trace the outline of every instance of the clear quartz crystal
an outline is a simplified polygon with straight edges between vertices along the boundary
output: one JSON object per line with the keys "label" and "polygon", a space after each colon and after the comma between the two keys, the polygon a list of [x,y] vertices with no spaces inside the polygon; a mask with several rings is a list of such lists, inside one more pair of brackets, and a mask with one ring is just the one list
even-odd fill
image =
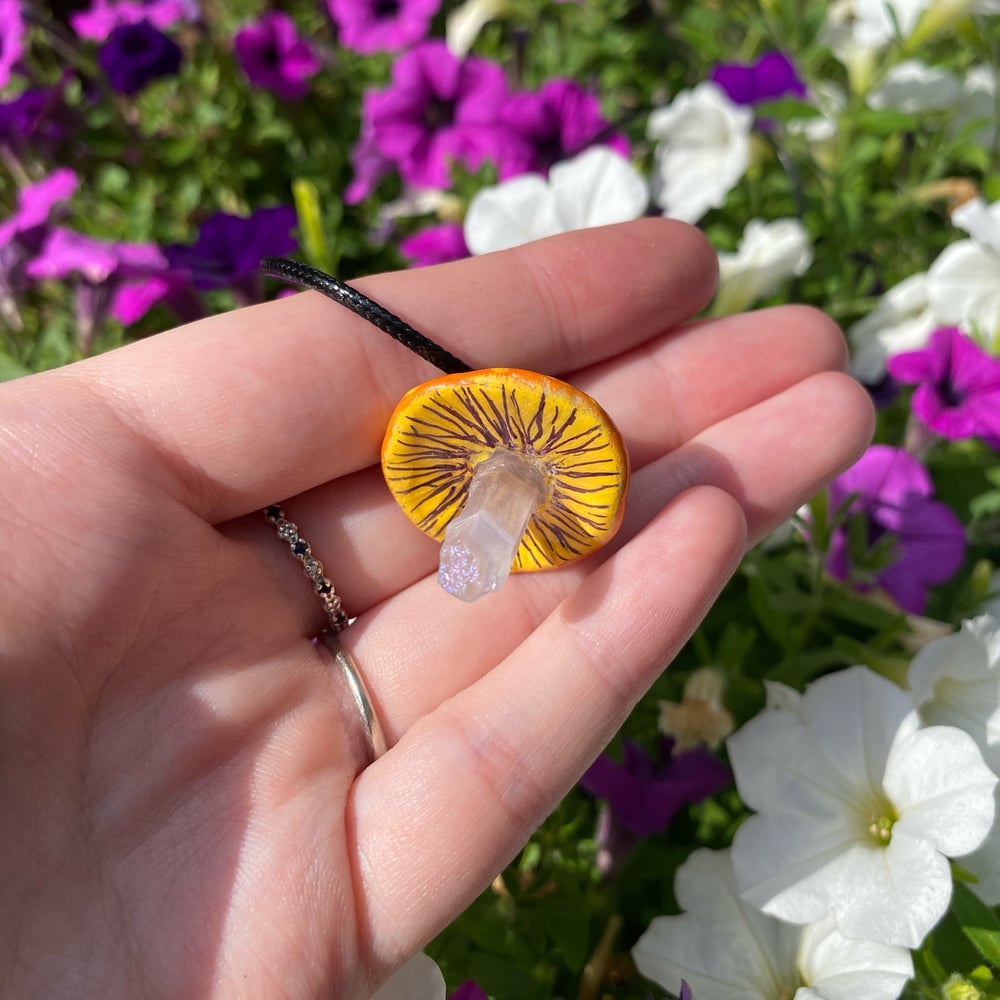
{"label": "clear quartz crystal", "polygon": [[512,452],[501,449],[475,467],[465,505],[447,526],[440,554],[438,580],[448,593],[470,602],[499,588],[508,575],[529,519],[536,508],[545,498],[547,491],[544,473],[537,464]]}

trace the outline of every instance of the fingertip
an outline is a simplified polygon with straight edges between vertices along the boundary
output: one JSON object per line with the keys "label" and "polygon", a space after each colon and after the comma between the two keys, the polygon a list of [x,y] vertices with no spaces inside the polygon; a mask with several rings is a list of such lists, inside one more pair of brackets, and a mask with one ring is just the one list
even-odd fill
{"label": "fingertip", "polygon": [[815,345],[812,353],[822,367],[836,371],[846,371],[849,359],[847,340],[840,326],[827,314],[814,306],[799,304],[791,304],[778,307],[791,323],[799,325],[803,332]]}

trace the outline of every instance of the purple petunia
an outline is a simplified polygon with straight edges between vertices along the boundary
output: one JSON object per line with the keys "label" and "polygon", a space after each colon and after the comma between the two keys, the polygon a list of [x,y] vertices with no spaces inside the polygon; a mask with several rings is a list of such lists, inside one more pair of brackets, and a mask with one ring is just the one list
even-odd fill
{"label": "purple petunia", "polygon": [[703,800],[729,784],[732,779],[728,767],[705,747],[697,747],[673,754],[673,739],[661,738],[659,742],[659,761],[654,761],[639,744],[629,740],[623,741],[623,761],[619,763],[603,753],[585,773],[579,782],[582,788],[606,803],[599,820],[598,837],[599,848],[598,867],[606,874],[618,867],[630,851],[641,839],[663,831],[685,805]]}
{"label": "purple petunia", "polygon": [[753,105],[788,95],[805,98],[806,87],[789,58],[782,53],[776,51],[767,53],[755,63],[750,64],[728,63],[715,66],[709,78],[724,90],[732,102],[739,105]]}
{"label": "purple petunia", "polygon": [[598,99],[574,81],[567,79],[552,79],[535,92],[512,95],[501,108],[500,121],[509,129],[510,137],[505,146],[500,165],[500,179],[506,179],[527,172],[546,173],[558,161],[574,156],[596,142],[607,145],[627,158],[630,154],[630,144],[625,136],[613,130],[601,114]]}
{"label": "purple petunia", "polygon": [[18,193],[18,207],[14,214],[0,224],[0,249],[4,248],[17,237],[25,238],[45,225],[55,205],[69,199],[76,190],[78,183],[77,175],[70,168],[58,168],[41,180],[26,186]]}
{"label": "purple petunia", "polygon": [[0,90],[8,85],[16,65],[23,56],[26,31],[20,0],[0,0]]}
{"label": "purple petunia", "polygon": [[413,267],[425,267],[462,259],[470,255],[464,238],[463,227],[456,223],[444,223],[426,228],[401,241],[399,246],[402,254],[410,260]]}
{"label": "purple petunia", "polygon": [[290,234],[297,221],[295,210],[286,205],[257,210],[248,218],[218,212],[204,220],[194,245],[173,245],[166,248],[165,253],[172,269],[187,273],[194,288],[204,291],[230,287],[249,300],[258,299],[260,258],[269,255],[280,255],[294,252],[298,244]]}
{"label": "purple petunia", "polygon": [[298,34],[294,21],[287,14],[277,11],[270,11],[237,32],[234,41],[234,50],[241,67],[252,84],[272,91],[285,100],[300,100],[308,91],[308,80],[321,69],[321,62],[309,43]]}
{"label": "purple petunia", "polygon": [[69,168],[57,168],[51,174],[39,181],[24,187],[18,194],[18,206],[14,214],[0,224],[0,302],[6,316],[17,316],[16,294],[28,285],[25,266],[43,247],[48,231],[48,225],[55,206],[71,197],[77,186],[77,175]]}
{"label": "purple petunia", "polygon": [[327,0],[328,11],[338,30],[338,41],[346,48],[365,54],[381,51],[398,51],[423,40],[428,34],[430,23],[440,6],[440,0]]}
{"label": "purple petunia", "polygon": [[154,80],[176,74],[181,64],[182,54],[179,45],[146,20],[134,23],[121,25],[113,29],[98,52],[98,60],[114,90],[132,96]]}
{"label": "purple petunia", "polygon": [[488,158],[498,162],[506,131],[498,122],[499,111],[508,95],[502,69],[498,65],[475,57],[458,60],[441,41],[427,41],[403,55],[393,65],[391,86],[367,95],[363,110],[362,141],[372,153],[395,165],[407,184],[442,190],[450,185],[450,164],[454,159],[474,171]]}
{"label": "purple petunia", "polygon": [[[926,469],[905,450],[884,445],[871,445],[858,462],[831,482],[829,492],[831,509],[838,510],[853,496],[847,510],[848,524],[835,529],[827,559],[827,570],[836,578],[849,581],[859,590],[882,587],[906,612],[922,613],[931,586],[945,582],[959,569],[964,557],[966,542],[963,525],[949,507],[933,499],[934,487]],[[888,535],[894,541],[887,563],[867,572],[855,563]],[[858,536],[866,551],[855,551]]]}
{"label": "purple petunia", "polygon": [[0,144],[16,149],[29,144],[35,153],[44,151],[54,158],[63,144],[77,129],[77,118],[64,101],[64,88],[69,73],[62,80],[51,86],[27,89],[10,101],[0,103]]}
{"label": "purple petunia", "polygon": [[97,42],[104,42],[115,28],[145,21],[158,29],[163,30],[180,21],[195,21],[199,15],[198,0],[127,0],[94,0],[89,10],[72,13],[69,18],[71,24],[78,37]]}
{"label": "purple petunia", "polygon": [[127,325],[136,321],[171,290],[171,281],[167,271],[167,261],[159,247],[153,244],[102,241],[66,228],[54,228],[49,231],[40,253],[26,265],[25,273],[36,280],[56,279],[75,279],[75,306],[78,342],[83,352],[87,352],[105,317],[110,315]]}
{"label": "purple petunia", "polygon": [[953,326],[935,330],[925,349],[895,355],[887,360],[887,371],[898,382],[917,385],[911,403],[914,414],[935,433],[952,440],[978,437],[1000,450],[1000,360],[987,354],[970,338]]}
{"label": "purple petunia", "polygon": [[474,980],[465,980],[455,991],[449,995],[448,1000],[488,1000],[487,996]]}

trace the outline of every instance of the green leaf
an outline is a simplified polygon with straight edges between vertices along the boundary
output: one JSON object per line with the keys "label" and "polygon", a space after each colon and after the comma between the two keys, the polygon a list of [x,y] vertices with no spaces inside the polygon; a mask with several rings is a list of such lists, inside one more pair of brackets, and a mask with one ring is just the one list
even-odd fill
{"label": "green leaf", "polygon": [[293,197],[303,238],[303,247],[307,260],[314,266],[328,272],[333,270],[332,256],[324,235],[321,206],[317,187],[312,181],[305,178],[296,178],[292,183]]}
{"label": "green leaf", "polygon": [[759,576],[751,576],[748,581],[748,595],[751,608],[755,617],[767,635],[776,643],[784,649],[788,649],[790,632],[790,624],[788,620],[777,608],[770,592]]}
{"label": "green leaf", "polygon": [[4,353],[0,353],[0,381],[5,381],[20,377],[30,373],[30,369],[15,359]]}
{"label": "green leaf", "polygon": [[995,967],[1000,968],[1000,919],[994,911],[984,903],[964,883],[957,883],[954,887],[951,909],[964,934],[982,956]]}

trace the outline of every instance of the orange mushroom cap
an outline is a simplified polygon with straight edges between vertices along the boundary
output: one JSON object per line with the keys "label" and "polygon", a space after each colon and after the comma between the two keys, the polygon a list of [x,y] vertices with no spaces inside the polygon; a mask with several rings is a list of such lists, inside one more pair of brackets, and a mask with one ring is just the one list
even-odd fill
{"label": "orange mushroom cap", "polygon": [[389,489],[411,522],[439,542],[449,522],[463,508],[475,467],[501,450],[513,453],[536,465],[544,479],[547,493],[530,518],[511,570],[532,571],[556,567],[583,557],[609,540],[620,526],[629,479],[628,456],[620,434],[610,417],[595,400],[561,380],[521,369],[495,368],[445,375],[413,388],[402,398],[390,418],[382,447],[382,468]]}

